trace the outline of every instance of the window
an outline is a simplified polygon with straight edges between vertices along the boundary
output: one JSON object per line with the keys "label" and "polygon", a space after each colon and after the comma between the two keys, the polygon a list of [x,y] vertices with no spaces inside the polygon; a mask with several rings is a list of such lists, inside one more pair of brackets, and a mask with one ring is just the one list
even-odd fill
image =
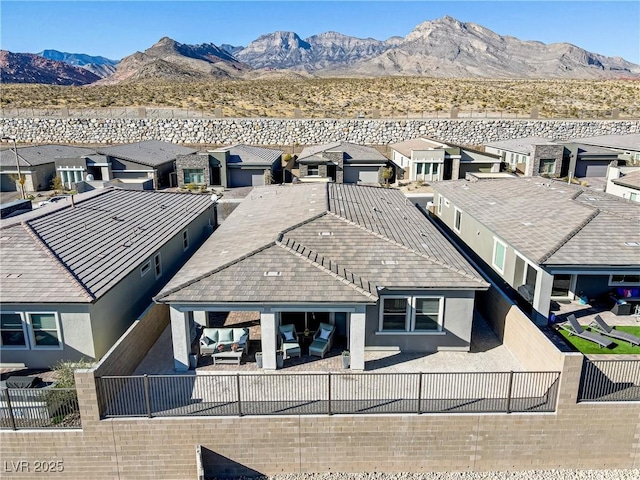
{"label": "window", "polygon": [[184,169],[184,184],[205,184],[204,175],[204,169]]}
{"label": "window", "polygon": [[155,274],[156,278],[158,278],[162,275],[162,271],[161,258],[160,253],[159,253],[154,256],[154,264]]}
{"label": "window", "polygon": [[416,166],[416,174],[419,175],[423,173],[423,163],[417,163]]}
{"label": "window", "polygon": [[494,242],[492,262],[493,265],[500,273],[504,273],[504,268],[506,252],[506,245],[502,242],[496,238],[494,238]]}
{"label": "window", "polygon": [[640,285],[640,274],[618,274],[620,275],[613,274],[615,275],[610,275],[609,286],[615,286],[636,285]]}
{"label": "window", "polygon": [[315,164],[313,165],[309,164],[308,167],[307,175],[310,176],[319,176],[319,165]]}
{"label": "window", "polygon": [[0,345],[4,348],[20,349],[24,349],[28,348],[25,326],[20,313],[14,312],[2,312],[0,315],[0,333],[1,341]]}
{"label": "window", "polygon": [[189,247],[189,243],[188,230],[184,230],[182,233],[183,251],[186,251]]}
{"label": "window", "polygon": [[454,207],[454,229],[456,232],[460,232],[461,222],[461,210],[460,210],[456,207]]}
{"label": "window", "polygon": [[439,164],[438,163],[434,163],[432,167],[433,172],[432,173],[432,177],[435,179],[437,179],[438,174]]}
{"label": "window", "polygon": [[380,323],[379,327],[381,332],[409,332],[420,333],[441,332],[443,324],[443,313],[444,297],[399,297],[383,297],[381,300],[381,306]]}
{"label": "window", "polygon": [[140,271],[141,277],[143,277],[150,269],[150,261],[147,261],[146,263],[141,266]]}
{"label": "window", "polygon": [[437,211],[437,212],[439,216],[442,212],[443,200],[443,198],[440,194],[438,198]]}
{"label": "window", "polygon": [[544,174],[554,174],[555,172],[555,159],[540,159],[539,173]]}
{"label": "window", "polygon": [[29,321],[31,328],[31,332],[32,348],[60,348],[61,346],[57,317],[55,313],[28,313]]}
{"label": "window", "polygon": [[636,193],[630,193],[630,200],[636,202],[640,202],[640,194]]}

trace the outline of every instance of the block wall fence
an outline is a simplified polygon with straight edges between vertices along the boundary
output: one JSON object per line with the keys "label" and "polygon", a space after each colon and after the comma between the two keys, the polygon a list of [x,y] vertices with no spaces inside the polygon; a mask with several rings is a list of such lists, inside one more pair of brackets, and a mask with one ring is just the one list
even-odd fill
{"label": "block wall fence", "polygon": [[566,139],[611,134],[627,134],[640,132],[640,120],[607,120],[459,119],[273,119],[265,118],[211,119],[203,118],[177,119],[143,118],[139,119],[115,118],[14,118],[2,117],[0,121],[0,129],[4,135],[15,136],[20,143],[119,144],[151,139],[194,145],[226,145],[236,143],[259,145],[288,146],[307,145],[337,141],[345,141],[370,145],[385,145],[423,136],[432,137],[447,142],[469,145],[479,145],[493,141],[532,136]]}
{"label": "block wall fence", "polygon": [[[130,371],[139,354],[127,356],[134,344],[124,338],[95,369],[75,372],[83,429],[79,430],[1,431],[0,436],[1,478],[34,478],[36,466],[49,462],[62,462],[63,472],[48,472],[46,476],[86,480],[143,478],[176,479],[198,478],[196,450],[201,445],[203,467],[208,476],[248,476],[262,474],[325,472],[401,472],[506,470],[640,468],[640,406],[636,403],[576,403],[583,361],[582,354],[560,352],[520,311],[498,292],[491,290],[478,301],[484,303],[501,338],[526,369],[562,371],[556,414],[464,414],[219,417],[141,418],[99,420],[95,375]],[[130,330],[131,337],[146,338],[143,350],[148,349],[166,324],[164,309],[153,306]]]}

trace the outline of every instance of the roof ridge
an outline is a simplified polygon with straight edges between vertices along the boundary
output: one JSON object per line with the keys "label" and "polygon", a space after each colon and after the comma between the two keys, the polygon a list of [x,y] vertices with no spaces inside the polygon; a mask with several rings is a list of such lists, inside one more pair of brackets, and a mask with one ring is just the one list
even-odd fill
{"label": "roof ridge", "polygon": [[595,211],[590,214],[581,224],[576,227],[566,235],[548,252],[539,259],[538,259],[537,263],[541,265],[552,256],[563,246],[572,238],[578,233],[597,216],[600,214],[600,210],[594,207]]}
{"label": "roof ridge", "polygon": [[[627,199],[610,194],[606,192],[603,192],[586,187],[582,187],[577,193],[572,196],[572,200],[577,200],[577,198],[584,194],[598,196],[605,198],[606,201],[613,201],[627,206],[632,203]],[[588,203],[580,202],[583,205],[607,214],[626,219],[627,220],[636,220],[635,217],[613,210],[604,206],[595,206]]]}
{"label": "roof ridge", "polygon": [[277,237],[277,241],[282,241],[284,234],[289,232],[304,225],[312,222],[324,216],[330,212],[324,211],[314,216],[300,222],[292,226],[286,228],[279,233]]}
{"label": "roof ridge", "polygon": [[369,298],[377,299],[378,295],[376,294],[377,286],[362,277],[357,275],[327,258],[328,268],[325,264],[325,257],[312,250],[291,238],[287,238],[286,241],[279,240],[275,243],[282,248],[309,263],[315,267],[341,281]]}
{"label": "roof ridge", "polygon": [[160,294],[153,298],[154,301],[160,300],[165,297],[202,280],[215,274],[234,265],[275,245],[275,240],[243,255],[221,265],[212,270],[197,276]]}
{"label": "roof ridge", "polygon": [[26,231],[34,240],[36,244],[40,247],[43,252],[54,260],[56,265],[80,288],[89,299],[96,300],[96,296],[91,291],[77,276],[44,241],[33,227],[26,222],[22,222],[21,224]]}
{"label": "roof ridge", "polygon": [[333,212],[328,212],[328,213],[345,222],[367,232],[376,237],[384,240],[405,250],[415,254],[432,262],[464,277],[470,279],[477,281],[479,283],[483,283],[483,281],[477,277],[446,263],[423,252],[420,252],[401,243],[391,239],[379,233],[377,233],[367,228],[345,218]]}

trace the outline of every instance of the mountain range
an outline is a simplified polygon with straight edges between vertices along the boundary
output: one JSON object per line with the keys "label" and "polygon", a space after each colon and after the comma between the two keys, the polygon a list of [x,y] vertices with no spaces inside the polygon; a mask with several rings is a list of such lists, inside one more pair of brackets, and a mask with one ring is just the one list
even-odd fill
{"label": "mountain range", "polygon": [[[405,37],[392,37],[386,40],[356,38],[336,32],[327,32],[303,39],[294,32],[279,31],[261,36],[245,47],[226,44],[219,46],[213,44],[187,45],[165,37],[143,52],[137,52],[117,62],[99,57],[45,50],[40,56],[75,68],[79,66],[102,77],[86,83],[113,84],[123,82],[208,80],[219,79],[240,79],[281,76],[420,76],[454,78],[640,78],[640,66],[618,57],[609,57],[590,52],[569,43],[547,44],[500,35],[478,24],[461,22],[451,17],[421,23]],[[24,82],[54,83],[55,75],[43,70],[42,78],[32,73],[27,75],[14,65],[0,63],[3,83]],[[42,69],[52,68],[61,73],[63,67],[42,63]],[[30,59],[31,71],[36,67]]]}

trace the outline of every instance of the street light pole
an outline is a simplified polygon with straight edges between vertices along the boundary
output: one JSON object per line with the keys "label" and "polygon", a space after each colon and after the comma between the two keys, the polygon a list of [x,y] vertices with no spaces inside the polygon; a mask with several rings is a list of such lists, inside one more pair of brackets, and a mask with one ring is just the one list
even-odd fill
{"label": "street light pole", "polygon": [[6,136],[1,138],[4,140],[12,140],[14,147],[14,153],[16,164],[18,175],[18,182],[20,185],[21,200],[25,198],[24,191],[24,182],[21,173],[19,160],[17,152],[16,138],[14,137]]}

